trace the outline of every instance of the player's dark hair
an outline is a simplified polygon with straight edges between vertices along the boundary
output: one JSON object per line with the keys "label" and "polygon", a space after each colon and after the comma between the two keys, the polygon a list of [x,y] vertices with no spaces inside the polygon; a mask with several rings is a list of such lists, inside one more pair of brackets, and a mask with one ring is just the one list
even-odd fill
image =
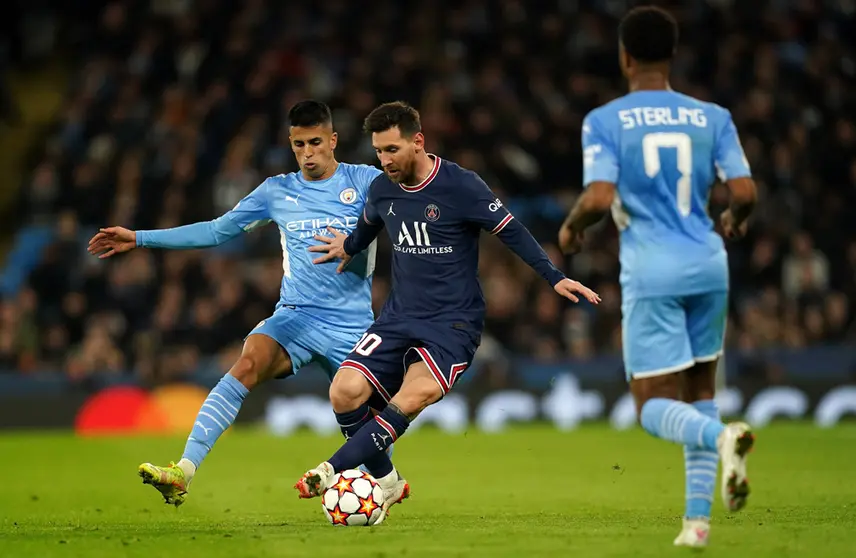
{"label": "player's dark hair", "polygon": [[402,136],[410,138],[421,131],[421,119],[418,111],[407,103],[402,101],[397,101],[383,104],[374,109],[365,119],[363,128],[365,132],[369,134],[383,132],[397,126]]}
{"label": "player's dark hair", "polygon": [[288,117],[290,126],[303,127],[312,127],[332,123],[332,117],[331,111],[328,105],[320,101],[314,100],[304,100],[297,103],[289,110]]}
{"label": "player's dark hair", "polygon": [[628,55],[637,61],[651,63],[668,61],[672,58],[677,47],[679,30],[677,22],[671,14],[661,8],[652,6],[636,7],[629,11],[619,24],[619,37]]}

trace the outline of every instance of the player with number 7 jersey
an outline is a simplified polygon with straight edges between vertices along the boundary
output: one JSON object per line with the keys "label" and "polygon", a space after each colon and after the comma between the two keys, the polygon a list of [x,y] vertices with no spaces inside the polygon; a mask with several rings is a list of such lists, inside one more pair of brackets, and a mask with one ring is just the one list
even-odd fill
{"label": "player with number 7 jersey", "polygon": [[725,108],[672,91],[669,81],[670,64],[678,45],[678,24],[669,13],[654,6],[631,9],[619,25],[619,59],[630,93],[588,113],[582,127],[584,190],[559,232],[560,247],[569,254],[579,250],[584,229],[598,221],[610,208],[620,233],[620,253],[622,301],[622,343],[625,368],[641,425],[650,434],[685,446],[686,511],[682,531],[675,540],[675,545],[698,547],[707,545],[717,459],[722,459],[722,497],[727,508],[734,512],[744,507],[749,493],[745,458],[755,439],[746,423],[722,423],[714,399],[716,364],[722,353],[728,305],[729,274],[726,250],[708,214],[708,198],[718,175],[731,192],[730,207],[720,217],[725,237],[742,236],[756,200],[756,189],[731,116]]}
{"label": "player with number 7 jersey", "polygon": [[728,289],[728,266],[722,238],[716,233],[707,210],[709,194],[718,174],[723,180],[751,175],[729,112],[724,108],[669,90],[641,90],[633,92],[589,113],[584,121],[582,138],[584,162],[584,185],[599,181],[615,183],[616,191],[612,206],[612,216],[620,232],[621,287],[624,298],[693,294]]}

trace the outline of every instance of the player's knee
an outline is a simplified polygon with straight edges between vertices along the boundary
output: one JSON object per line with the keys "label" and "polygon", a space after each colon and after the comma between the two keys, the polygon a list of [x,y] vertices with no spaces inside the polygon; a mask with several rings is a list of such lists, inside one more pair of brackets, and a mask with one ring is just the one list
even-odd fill
{"label": "player's knee", "polygon": [[684,401],[691,403],[703,400],[710,400],[714,399],[716,386],[716,379],[717,361],[697,363],[689,369],[683,372],[683,391]]}
{"label": "player's knee", "polygon": [[329,393],[331,403],[335,412],[343,412],[352,411],[368,400],[371,395],[371,387],[365,377],[359,371],[347,367],[339,370],[332,381]]}
{"label": "player's knee", "polygon": [[641,416],[643,407],[648,400],[663,398],[667,399],[680,400],[681,392],[681,383],[679,374],[668,374],[660,376],[648,377],[640,379],[632,379],[630,383],[631,392],[634,398],[636,410],[637,418],[641,425]]}
{"label": "player's knee", "polygon": [[250,335],[244,345],[242,353],[230,370],[229,373],[241,382],[247,389],[251,390],[260,384],[275,377],[292,372],[292,364],[289,356],[275,340],[263,335]]}
{"label": "player's knee", "polygon": [[272,374],[273,367],[270,359],[252,351],[242,353],[230,370],[229,373],[250,390],[269,379]]}
{"label": "player's knee", "polygon": [[237,360],[230,370],[229,373],[233,376],[247,388],[252,389],[260,383],[260,370],[261,365],[257,356],[252,354],[242,354]]}

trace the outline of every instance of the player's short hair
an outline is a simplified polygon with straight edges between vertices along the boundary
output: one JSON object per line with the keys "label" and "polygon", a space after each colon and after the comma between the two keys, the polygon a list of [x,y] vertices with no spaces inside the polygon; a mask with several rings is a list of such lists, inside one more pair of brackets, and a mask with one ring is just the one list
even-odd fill
{"label": "player's short hair", "polygon": [[383,132],[395,127],[399,129],[402,136],[410,138],[421,131],[421,119],[418,111],[403,100],[383,104],[375,108],[365,119],[363,128],[365,133],[369,134]]}
{"label": "player's short hair", "polygon": [[671,14],[662,8],[651,6],[644,6],[632,9],[624,17],[619,25],[619,37],[628,55],[637,61],[650,63],[667,61],[672,58],[677,47],[679,31],[677,22]]}
{"label": "player's short hair", "polygon": [[330,108],[326,103],[315,100],[304,100],[297,103],[289,110],[288,117],[290,126],[303,127],[311,127],[328,124],[332,123],[332,116]]}

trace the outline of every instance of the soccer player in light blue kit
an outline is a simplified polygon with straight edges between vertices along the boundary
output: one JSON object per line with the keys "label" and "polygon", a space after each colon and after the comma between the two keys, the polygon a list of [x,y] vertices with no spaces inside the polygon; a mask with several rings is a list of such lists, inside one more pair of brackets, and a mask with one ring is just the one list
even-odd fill
{"label": "soccer player in light blue kit", "polygon": [[746,477],[746,458],[754,439],[748,425],[742,423],[722,424],[714,399],[716,366],[722,351],[728,302],[729,277],[726,250],[707,212],[708,196],[718,174],[731,191],[730,207],[720,217],[725,237],[733,238],[745,235],[746,223],[756,201],[756,188],[729,112],[722,107],[673,92],[669,85],[669,65],[677,44],[678,26],[670,14],[658,8],[646,7],[631,10],[620,23],[620,66],[629,83],[630,93],[589,113],[582,124],[585,190],[560,230],[559,244],[567,254],[580,250],[584,229],[600,220],[610,209],[620,234],[623,348],[624,364],[642,427],[651,435],[684,445],[686,476],[686,506],[683,528],[674,545],[700,547],[707,544],[718,459],[722,460],[722,498],[729,511],[737,511],[745,505],[749,490]]}
{"label": "soccer player in light blue kit", "polygon": [[[320,365],[331,378],[373,320],[371,279],[375,261],[375,244],[368,248],[340,274],[335,263],[314,266],[308,246],[318,243],[313,236],[328,232],[328,227],[352,233],[361,217],[370,184],[382,172],[373,166],[338,163],[334,156],[338,136],[333,130],[330,110],[325,103],[310,100],[297,103],[289,112],[291,144],[301,171],[268,178],[226,214],[216,219],[170,229],[133,231],[119,227],[104,228],[90,241],[89,252],[104,258],[139,247],[174,249],[194,249],[215,246],[273,221],[278,226],[283,252],[283,275],[279,301],[272,316],[258,324],[246,338],[240,358],[209,394],[199,411],[180,462],[162,467],[146,463],[138,467],[141,478],[158,489],[168,504],[181,505],[185,500],[188,487],[196,471],[221,434],[233,423],[246,395],[264,381],[291,375],[312,361]],[[364,417],[336,414],[343,433],[348,437]],[[384,471],[390,467],[388,454],[381,454],[364,465],[370,472],[380,466]]]}

